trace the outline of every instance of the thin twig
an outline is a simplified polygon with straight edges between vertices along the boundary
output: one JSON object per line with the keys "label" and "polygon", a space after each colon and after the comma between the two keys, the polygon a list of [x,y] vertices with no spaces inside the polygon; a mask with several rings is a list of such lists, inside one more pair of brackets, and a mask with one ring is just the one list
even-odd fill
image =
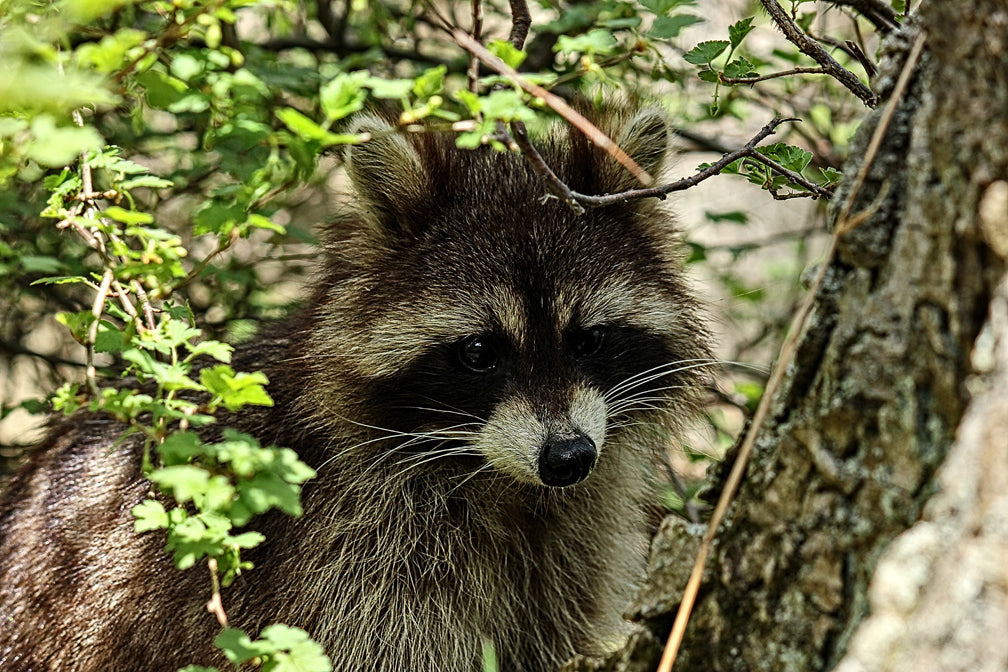
{"label": "thin twig", "polygon": [[[742,147],[723,156],[717,161],[693,175],[659,187],[630,190],[618,193],[598,196],[573,192],[574,198],[584,207],[601,207],[625,202],[631,199],[653,197],[664,199],[668,194],[690,188],[711,177],[718,174],[728,165],[741,158],[750,158],[765,164],[776,170],[780,170],[791,179],[795,174],[757,151],[758,144],[775,132],[780,125],[797,119],[776,117],[768,123]],[[831,191],[798,176],[801,184],[810,190],[810,197],[815,198],[832,196]]]}
{"label": "thin twig", "polygon": [[574,193],[550,168],[530,141],[524,123],[520,122],[512,122],[511,127],[512,136],[522,153],[538,174],[544,177],[548,189],[577,215],[584,214],[585,210],[583,206],[579,204]]}
{"label": "thin twig", "polygon": [[87,383],[92,394],[95,399],[100,398],[101,393],[97,383],[97,374],[94,362],[94,351],[99,325],[114,276],[111,269],[105,269],[101,283],[93,301],[91,313],[94,319],[90,324],[85,345],[86,359],[86,367],[85,371]]}
{"label": "thin twig", "polygon": [[792,69],[754,77],[728,77],[723,75],[723,73],[719,73],[719,79],[722,83],[730,85],[749,85],[776,78],[799,74],[829,74],[824,67],[797,67]]}
{"label": "thin twig", "polygon": [[862,185],[869,166],[873,163],[896,108],[901,99],[924,45],[925,37],[923,33],[917,37],[884,112],[873,134],[861,168],[858,172],[822,263],[801,307],[793,320],[789,338],[783,344],[775,365],[715,508],[700,546],[657,672],[671,672],[695,601],[714,539],[739,486],[752,452],[756,439],[768,416],[771,403],[778,390],[792,361],[828,270],[831,266],[841,236],[852,228],[847,223],[856,196]]}
{"label": "thin twig", "polygon": [[228,628],[228,619],[222,603],[219,580],[217,573],[217,559],[212,557],[208,559],[208,567],[211,575],[212,589],[212,594],[211,598],[206,605],[207,610],[217,618],[219,624],[224,628]]}
{"label": "thin twig", "polygon": [[759,0],[774,22],[791,42],[797,46],[801,52],[812,58],[827,70],[828,74],[834,77],[859,98],[869,107],[874,108],[878,103],[878,96],[852,73],[842,66],[819,45],[802,31],[776,0]]}

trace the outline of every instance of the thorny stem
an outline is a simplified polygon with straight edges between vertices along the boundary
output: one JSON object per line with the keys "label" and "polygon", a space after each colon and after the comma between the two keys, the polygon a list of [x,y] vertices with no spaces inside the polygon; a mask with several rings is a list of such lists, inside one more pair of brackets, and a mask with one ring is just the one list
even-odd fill
{"label": "thorny stem", "polygon": [[852,73],[844,68],[819,45],[801,30],[776,0],[759,0],[779,29],[784,33],[788,40],[797,46],[801,52],[811,57],[822,66],[828,73],[839,81],[869,107],[874,108],[878,103],[878,96],[865,85]]}

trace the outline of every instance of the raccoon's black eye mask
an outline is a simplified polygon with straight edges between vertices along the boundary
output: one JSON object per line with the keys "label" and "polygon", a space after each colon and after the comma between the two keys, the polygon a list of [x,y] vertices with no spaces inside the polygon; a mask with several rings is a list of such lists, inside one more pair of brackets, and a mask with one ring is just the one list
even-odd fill
{"label": "raccoon's black eye mask", "polygon": [[[458,341],[454,347],[454,355],[463,369],[476,374],[488,374],[496,370],[506,352],[500,343],[500,338],[490,334],[469,335]],[[608,325],[599,325],[589,328],[571,328],[564,339],[565,351],[576,360],[583,360],[600,353],[606,341],[606,335],[610,328]]]}

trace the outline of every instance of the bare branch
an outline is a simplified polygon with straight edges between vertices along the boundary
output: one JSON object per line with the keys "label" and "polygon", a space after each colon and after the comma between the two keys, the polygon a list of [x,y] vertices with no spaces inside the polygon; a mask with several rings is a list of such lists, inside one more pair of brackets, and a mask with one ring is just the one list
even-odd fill
{"label": "bare branch", "polygon": [[866,106],[873,108],[878,104],[878,96],[852,73],[844,68],[818,44],[802,31],[780,5],[776,0],[759,0],[774,22],[791,42],[797,46],[801,52],[812,58],[822,66],[825,70],[864,102]]}
{"label": "bare branch", "polygon": [[551,170],[542,157],[529,140],[525,126],[522,122],[512,122],[511,127],[513,139],[534,170],[543,177],[550,192],[566,204],[578,215],[584,214],[585,210],[583,206],[579,204],[576,196],[566,184]]}
{"label": "bare branch", "polygon": [[722,83],[730,85],[751,85],[759,82],[781,77],[799,74],[829,74],[824,67],[798,67],[791,69],[754,77],[725,77],[723,73],[719,73],[719,79]]}
{"label": "bare branch", "polygon": [[522,50],[531,25],[531,19],[526,0],[510,0],[510,5],[512,16],[512,28],[509,36],[509,40],[516,49]]}
{"label": "bare branch", "polygon": [[723,156],[719,160],[693,175],[659,187],[631,190],[619,193],[599,196],[582,194],[578,192],[572,192],[577,202],[586,207],[600,207],[624,202],[637,198],[656,197],[662,200],[670,193],[687,189],[719,173],[728,165],[741,158],[750,158],[764,164],[809,189],[811,198],[828,197],[832,195],[831,191],[813,183],[780,165],[757,151],[757,145],[775,132],[780,125],[797,119],[775,117],[769,122],[744,146]]}

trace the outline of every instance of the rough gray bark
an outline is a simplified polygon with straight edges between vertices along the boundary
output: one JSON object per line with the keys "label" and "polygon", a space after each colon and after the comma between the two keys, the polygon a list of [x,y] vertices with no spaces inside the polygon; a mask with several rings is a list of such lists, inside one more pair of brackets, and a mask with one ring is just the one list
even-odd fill
{"label": "rough gray bark", "polygon": [[[980,0],[970,3],[924,2],[916,24],[893,36],[887,46],[893,61],[875,85],[885,99],[917,30],[924,30],[928,41],[915,78],[904,95],[852,210],[872,215],[842,239],[818,297],[815,312],[758,443],[742,487],[719,534],[676,666],[676,672],[734,670],[788,672],[833,669],[850,649],[842,670],[1008,669],[1008,510],[1005,464],[1008,453],[1008,321],[1003,276],[1008,245],[1008,4],[1003,0]],[[623,650],[607,661],[576,660],[569,670],[654,670],[689,571],[698,533],[668,519],[654,542],[650,579],[633,614],[645,626]],[[854,155],[860,159],[879,113],[864,123]],[[917,522],[917,528],[894,544],[890,542]],[[848,167],[846,191],[858,167]],[[715,484],[723,483],[727,468],[716,475]]]}

